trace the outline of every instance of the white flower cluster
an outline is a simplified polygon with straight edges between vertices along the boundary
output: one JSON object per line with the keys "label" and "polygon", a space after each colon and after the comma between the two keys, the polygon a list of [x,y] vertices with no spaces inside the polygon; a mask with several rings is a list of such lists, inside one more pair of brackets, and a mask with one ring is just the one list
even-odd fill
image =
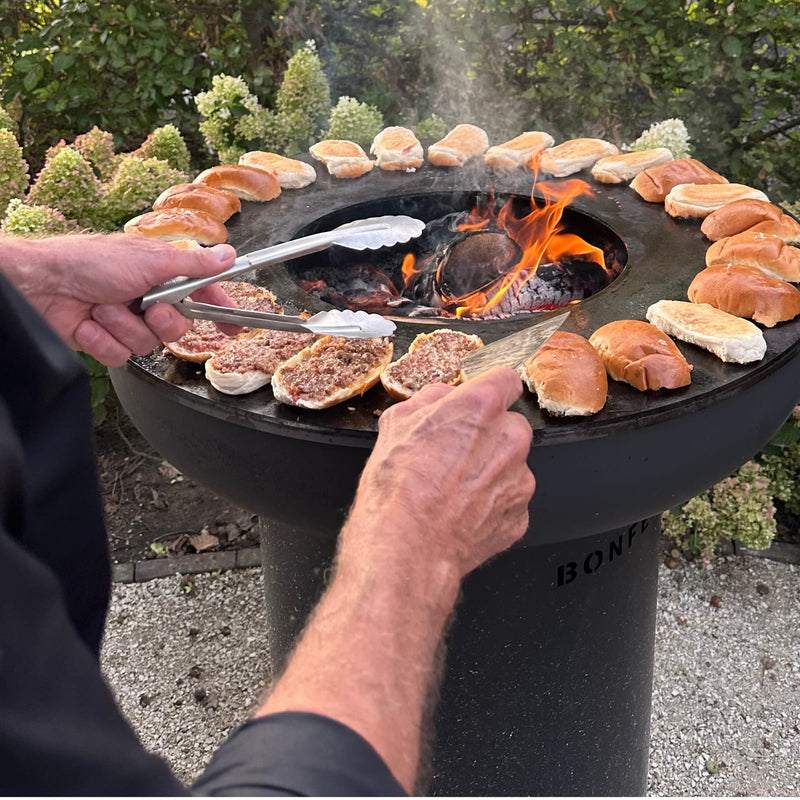
{"label": "white flower cluster", "polygon": [[330,117],[330,126],[327,132],[323,134],[324,138],[350,140],[362,145],[370,144],[374,138],[384,127],[383,115],[378,108],[347,96],[341,96],[336,106],[332,109]]}
{"label": "white flower cluster", "polygon": [[68,220],[60,212],[45,206],[28,205],[18,198],[10,201],[6,210],[6,216],[0,228],[2,235],[38,238],[69,233],[77,230],[77,224],[73,221]]}
{"label": "white flower cluster", "polygon": [[251,93],[247,84],[241,76],[232,76],[221,74],[212,77],[212,88],[206,92],[202,92],[195,96],[195,101],[199,112],[205,117],[211,117],[220,112],[225,112],[224,117],[229,117],[232,109],[239,105],[251,114],[259,109],[258,99]]}
{"label": "white flower cluster", "polygon": [[682,120],[675,118],[671,118],[651,125],[635,142],[624,149],[638,151],[662,147],[669,149],[675,159],[687,158],[691,151],[689,142],[690,138],[687,128]]}
{"label": "white flower cluster", "polygon": [[6,208],[10,200],[22,197],[27,189],[29,181],[29,169],[27,161],[23,158],[23,152],[12,132],[5,129],[0,129],[0,213]]}

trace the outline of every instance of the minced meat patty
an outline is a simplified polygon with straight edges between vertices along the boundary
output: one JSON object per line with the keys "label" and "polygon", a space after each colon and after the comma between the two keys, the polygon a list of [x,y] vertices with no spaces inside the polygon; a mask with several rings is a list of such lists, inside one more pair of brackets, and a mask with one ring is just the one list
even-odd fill
{"label": "minced meat patty", "polygon": [[295,366],[281,368],[281,381],[292,400],[321,401],[337,391],[360,383],[362,378],[382,362],[392,345],[386,339],[354,339],[332,338],[314,346],[305,359]]}
{"label": "minced meat patty", "polygon": [[387,376],[414,393],[427,385],[438,382],[451,383],[457,379],[461,370],[461,363],[464,357],[479,346],[476,341],[456,331],[436,331],[427,338],[420,340],[414,350],[408,353],[387,368]]}

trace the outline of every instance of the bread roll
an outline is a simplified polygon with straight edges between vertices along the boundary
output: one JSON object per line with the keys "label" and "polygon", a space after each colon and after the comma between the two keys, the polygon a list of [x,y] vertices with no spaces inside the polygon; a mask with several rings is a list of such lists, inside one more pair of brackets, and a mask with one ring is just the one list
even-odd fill
{"label": "bread roll", "polygon": [[168,188],[160,194],[153,204],[153,210],[157,211],[170,208],[188,208],[204,212],[224,223],[234,214],[241,210],[241,203],[238,197],[232,192],[226,190],[213,188],[203,183],[181,183]]}
{"label": "bread roll", "polygon": [[175,239],[168,242],[174,249],[195,250],[201,249],[202,247],[195,239]]}
{"label": "bread roll", "polygon": [[399,126],[392,126],[384,129],[376,135],[372,143],[370,153],[376,156],[377,166],[381,169],[389,171],[414,171],[423,164],[423,147],[411,129]]}
{"label": "bread roll", "polygon": [[538,166],[541,171],[557,177],[564,177],[594,165],[600,158],[617,154],[620,150],[611,143],[600,139],[588,138],[578,138],[566,141],[543,151],[538,160]]}
{"label": "bread roll", "polygon": [[608,385],[605,367],[597,351],[584,337],[557,330],[543,346],[520,367],[520,374],[528,389],[536,394],[539,406],[554,416],[584,416],[596,413],[602,409],[607,399]]}
{"label": "bread roll", "polygon": [[448,133],[444,138],[433,144],[428,148],[427,159],[433,165],[446,167],[455,166],[462,166],[469,160],[485,153],[489,145],[488,135],[483,129],[471,124],[459,124]]}
{"label": "bread roll", "polygon": [[412,342],[407,352],[383,371],[380,378],[385,390],[394,399],[405,400],[427,385],[440,382],[455,386],[460,382],[461,362],[468,353],[483,346],[483,342],[478,336],[447,329],[438,329],[430,333],[419,334]]}
{"label": "bread roll", "polygon": [[501,170],[532,167],[532,161],[537,154],[553,146],[555,140],[549,133],[537,131],[527,131],[507,142],[489,147],[484,156],[484,161],[487,166]]}
{"label": "bread roll", "polygon": [[227,241],[227,231],[224,224],[217,219],[204,212],[185,208],[170,208],[164,210],[147,212],[137,216],[125,223],[124,232],[156,238],[169,242],[178,239],[193,239],[203,245],[214,245]]}
{"label": "bread roll", "polygon": [[615,380],[628,383],[641,391],[679,388],[690,384],[692,368],[671,339],[654,325],[639,320],[620,320],[606,324],[593,333],[589,340],[598,352],[610,377]]}
{"label": "bread roll", "polygon": [[194,183],[203,183],[214,188],[228,190],[235,194],[239,199],[255,202],[266,202],[280,195],[280,185],[275,175],[254,167],[238,165],[220,165],[203,171],[195,178]]}
{"label": "bread roll", "polygon": [[709,351],[725,362],[745,364],[761,360],[765,355],[767,347],[763,334],[753,323],[705,303],[701,304],[683,301],[661,300],[649,307],[646,316],[649,321],[667,334],[688,343],[696,345]]}
{"label": "bread roll", "polygon": [[239,164],[253,167],[275,174],[282,189],[293,189],[305,187],[316,181],[317,175],[315,168],[311,165],[299,160],[290,158],[274,153],[262,151],[252,151],[244,154],[240,157]]}
{"label": "bread roll", "polygon": [[674,187],[681,184],[707,184],[728,183],[726,178],[695,159],[688,158],[671,161],[661,165],[644,170],[633,179],[630,185],[646,202],[664,202],[665,198]]}
{"label": "bread roll", "polygon": [[392,360],[393,344],[387,339],[349,339],[325,336],[284,363],[274,373],[271,381],[275,398],[280,402],[308,409],[323,409],[364,393],[379,381],[381,373]]}
{"label": "bread roll", "polygon": [[767,327],[772,327],[780,322],[790,320],[800,314],[800,291],[788,282],[769,276],[758,267],[738,265],[719,265],[708,267],[696,275],[688,289],[688,298],[695,303],[706,303],[734,315],[751,319]]}
{"label": "bread roll", "polygon": [[233,395],[240,395],[253,392],[269,383],[276,369],[294,355],[311,345],[316,337],[310,333],[295,333],[262,329],[256,331],[245,337],[241,336],[227,342],[205,362],[205,375],[214,388],[223,393]]}
{"label": "bread roll", "polygon": [[740,199],[732,202],[714,211],[705,218],[701,226],[702,231],[712,242],[750,230],[775,235],[788,243],[800,242],[800,224],[792,217],[784,212],[780,207],[766,201],[755,199]]}
{"label": "bread roll", "polygon": [[665,198],[665,209],[672,217],[689,218],[704,218],[714,211],[733,201],[743,199],[755,199],[767,201],[767,196],[761,191],[744,185],[728,183],[724,184],[680,184],[674,187]]}
{"label": "bread roll", "polygon": [[751,230],[747,230],[742,233],[722,239],[712,244],[706,252],[706,266],[725,264],[741,264],[760,268],[767,274],[780,279],[792,282],[800,282],[800,249],[787,245],[783,240],[776,236]]}
{"label": "bread roll", "polygon": [[592,175],[598,182],[612,184],[629,181],[644,170],[674,160],[671,151],[666,148],[654,148],[646,150],[613,155],[602,158],[594,164],[591,171]]}
{"label": "bread roll", "polygon": [[357,143],[346,140],[323,140],[311,146],[309,152],[313,158],[322,162],[326,167],[331,175],[338,178],[356,178],[372,170],[375,164]]}

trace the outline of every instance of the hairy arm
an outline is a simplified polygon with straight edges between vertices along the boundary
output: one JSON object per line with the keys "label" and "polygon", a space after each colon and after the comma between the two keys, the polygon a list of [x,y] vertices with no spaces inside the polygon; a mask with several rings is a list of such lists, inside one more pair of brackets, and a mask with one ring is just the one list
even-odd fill
{"label": "hairy arm", "polygon": [[532,433],[524,417],[506,410],[519,396],[522,384],[512,370],[500,369],[456,389],[440,385],[427,388],[410,400],[393,407],[381,417],[380,436],[363,473],[350,515],[341,533],[334,579],[309,622],[284,673],[257,715],[286,711],[308,711],[329,716],[353,728],[375,747],[405,789],[413,793],[418,770],[426,702],[435,673],[436,652],[458,596],[461,579],[479,564],[517,540],[527,528],[528,505],[536,484],[526,464]]}

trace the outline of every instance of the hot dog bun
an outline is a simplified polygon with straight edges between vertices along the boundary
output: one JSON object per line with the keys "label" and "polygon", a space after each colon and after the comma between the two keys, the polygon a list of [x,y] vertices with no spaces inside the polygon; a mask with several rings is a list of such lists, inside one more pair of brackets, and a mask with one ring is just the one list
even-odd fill
{"label": "hot dog bun", "polygon": [[732,202],[714,211],[705,218],[701,226],[702,232],[713,242],[749,230],[753,230],[778,236],[787,243],[800,242],[800,223],[776,205],[759,199],[740,199]]}
{"label": "hot dog bun", "polygon": [[251,151],[242,155],[239,159],[239,164],[257,168],[274,174],[282,189],[293,189],[305,187],[316,181],[317,175],[313,166],[302,161],[266,151]]}
{"label": "hot dog bun", "polygon": [[258,168],[249,166],[236,164],[216,166],[203,171],[195,178],[194,183],[203,183],[214,188],[228,190],[235,194],[239,199],[255,202],[265,202],[271,200],[280,195],[281,187],[275,175]]}
{"label": "hot dog bun", "polygon": [[384,129],[377,134],[372,143],[370,152],[377,157],[377,166],[381,169],[391,171],[413,171],[423,164],[423,147],[411,129],[400,126],[391,126]]}
{"label": "hot dog bun", "polygon": [[205,212],[184,208],[169,208],[159,211],[152,211],[136,216],[124,224],[124,232],[142,235],[168,241],[183,239],[192,239],[203,245],[213,245],[227,241],[227,231],[223,223]]}
{"label": "hot dog bun", "polygon": [[724,183],[726,184],[680,184],[674,187],[667,195],[664,202],[667,213],[674,217],[687,218],[704,218],[714,211],[736,200],[747,199],[768,200],[767,195],[761,191],[741,184]]}
{"label": "hot dog bun", "polygon": [[489,147],[484,156],[485,164],[496,169],[502,169],[531,168],[533,159],[541,152],[553,146],[555,140],[549,133],[538,131],[528,131],[502,144]]}
{"label": "hot dog bun", "polygon": [[566,141],[543,151],[538,160],[538,166],[541,171],[557,177],[567,176],[593,165],[601,158],[617,154],[619,150],[614,144],[600,139],[590,138],[579,138]]}
{"label": "hot dog bun", "polygon": [[595,180],[602,183],[618,183],[629,181],[644,170],[674,160],[671,151],[666,148],[654,148],[646,150],[606,156],[597,161],[592,168],[591,173]]}
{"label": "hot dog bun", "polygon": [[460,124],[455,127],[442,139],[428,147],[427,158],[430,163],[437,166],[462,166],[471,159],[484,154],[489,146],[488,136],[483,129],[471,124]]}
{"label": "hot dog bun", "polygon": [[751,319],[767,327],[772,327],[778,323],[792,319],[800,313],[800,291],[788,282],[769,276],[758,267],[738,265],[717,265],[706,268],[696,275],[688,289],[688,298],[695,303],[706,303],[734,315]]}
{"label": "hot dog bun", "polygon": [[597,351],[584,337],[557,330],[543,346],[520,367],[520,374],[528,389],[536,394],[539,406],[554,416],[584,416],[596,413],[602,409],[607,399],[608,384],[605,366]]}
{"label": "hot dog bun", "polygon": [[678,388],[689,385],[691,381],[691,367],[673,341],[653,324],[637,320],[620,320],[606,324],[593,333],[589,340],[598,352],[606,368],[608,375],[615,380],[628,383],[641,391]]}
{"label": "hot dog bun", "polygon": [[780,237],[752,230],[721,239],[710,246],[706,253],[706,266],[725,264],[739,264],[757,267],[773,277],[792,282],[800,282],[800,249],[787,245]]}
{"label": "hot dog bun", "polygon": [[324,164],[332,176],[339,178],[356,178],[372,170],[375,164],[357,143],[346,140],[323,140],[312,145],[309,149],[310,156]]}
{"label": "hot dog bun", "polygon": [[204,212],[224,223],[234,214],[241,210],[241,203],[238,197],[232,192],[226,190],[213,188],[203,183],[181,183],[164,190],[153,203],[153,210],[157,211],[170,208],[188,208]]}
{"label": "hot dog bun", "polygon": [[688,158],[671,161],[661,165],[644,170],[631,181],[630,186],[647,202],[664,202],[665,198],[674,187],[681,184],[707,184],[728,183],[726,178],[695,159]]}

